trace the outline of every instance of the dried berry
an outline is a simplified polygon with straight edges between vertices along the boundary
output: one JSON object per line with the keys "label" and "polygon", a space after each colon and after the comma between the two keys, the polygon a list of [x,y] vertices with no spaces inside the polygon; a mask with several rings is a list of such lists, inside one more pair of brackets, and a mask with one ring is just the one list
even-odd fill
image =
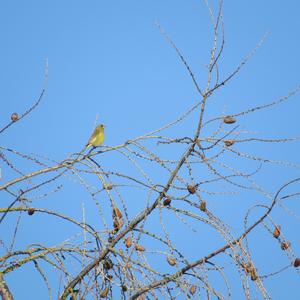
{"label": "dried berry", "polygon": [[127,286],[126,285],[122,285],[122,291],[125,292],[128,290]]}
{"label": "dried berry", "polygon": [[30,215],[33,215],[35,211],[35,209],[33,208],[29,208],[27,212],[29,216]]}
{"label": "dried berry", "polygon": [[129,248],[132,246],[132,241],[131,237],[127,237],[125,240],[125,245],[128,249]]}
{"label": "dried berry", "polygon": [[197,289],[197,286],[196,285],[192,285],[189,290],[189,292],[193,295],[194,295]]}
{"label": "dried berry", "polygon": [[174,257],[168,256],[167,259],[167,263],[168,261],[169,265],[173,266],[176,265],[176,259]]}
{"label": "dried berry", "polygon": [[14,122],[16,122],[19,118],[18,114],[14,112],[11,116],[11,120]]}
{"label": "dried berry", "polygon": [[106,298],[109,292],[109,287],[106,287],[105,289],[100,292],[100,297],[102,298]]}
{"label": "dried berry", "polygon": [[115,207],[113,210],[113,216],[115,217],[122,218],[123,215],[122,214],[118,207]]}
{"label": "dried berry", "polygon": [[281,244],[281,248],[282,250],[286,250],[290,247],[291,243],[289,242],[282,242]]}
{"label": "dried berry", "polygon": [[195,194],[197,188],[196,185],[191,185],[191,184],[187,186],[187,189],[190,194]]}
{"label": "dried berry", "polygon": [[171,199],[167,198],[163,201],[163,205],[166,206],[170,206],[171,202]]}
{"label": "dried berry", "polygon": [[135,248],[137,251],[141,251],[141,252],[145,251],[145,248],[142,246],[138,244],[137,245],[136,243]]}
{"label": "dried berry", "polygon": [[224,140],[224,144],[228,147],[232,146],[235,142],[235,140]]}
{"label": "dried berry", "polygon": [[281,227],[278,225],[276,225],[273,232],[273,236],[274,238],[278,238],[280,235],[280,231]]}
{"label": "dried berry", "polygon": [[226,116],[223,118],[223,122],[226,124],[232,124],[236,122],[236,119],[234,117],[230,116]]}
{"label": "dried berry", "polygon": [[206,211],[206,202],[204,201],[203,200],[200,204],[200,210],[204,212]]}
{"label": "dried berry", "polygon": [[299,267],[300,265],[300,258],[296,258],[294,262],[294,267]]}

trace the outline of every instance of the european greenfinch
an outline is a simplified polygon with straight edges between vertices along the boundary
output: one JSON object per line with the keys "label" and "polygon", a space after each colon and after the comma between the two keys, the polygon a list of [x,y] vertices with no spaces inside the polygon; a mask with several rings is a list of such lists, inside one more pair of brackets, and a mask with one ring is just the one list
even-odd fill
{"label": "european greenfinch", "polygon": [[105,136],[104,131],[105,125],[101,124],[94,129],[93,133],[89,139],[86,145],[85,150],[90,147],[96,147],[101,145],[102,144],[103,144]]}

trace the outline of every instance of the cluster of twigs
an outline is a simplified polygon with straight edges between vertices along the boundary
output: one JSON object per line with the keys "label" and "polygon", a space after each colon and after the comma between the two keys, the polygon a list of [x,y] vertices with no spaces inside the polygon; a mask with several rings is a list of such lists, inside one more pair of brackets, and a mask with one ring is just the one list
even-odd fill
{"label": "cluster of twigs", "polygon": [[[270,291],[265,288],[264,280],[293,266],[299,275],[300,260],[293,251],[291,243],[285,236],[280,227],[271,217],[274,207],[283,207],[282,200],[296,198],[300,192],[283,193],[289,188],[297,185],[300,178],[291,180],[274,193],[268,193],[256,183],[255,178],[265,164],[282,164],[288,167],[300,167],[291,163],[275,161],[240,150],[238,146],[242,143],[285,143],[299,138],[268,139],[257,136],[249,136],[249,132],[240,130],[239,123],[246,115],[270,108],[291,98],[300,87],[281,98],[272,102],[227,115],[222,114],[208,120],[205,114],[212,96],[234,77],[262,44],[265,37],[257,46],[227,77],[222,78],[218,68],[224,46],[224,33],[221,0],[216,13],[208,6],[214,33],[214,42],[207,70],[207,80],[205,85],[198,82],[190,66],[175,44],[158,25],[163,35],[175,50],[188,72],[199,95],[199,100],[178,118],[158,129],[115,146],[104,146],[84,154],[75,153],[61,162],[47,160],[2,146],[0,156],[4,170],[9,169],[16,174],[15,178],[7,181],[1,180],[2,199],[10,199],[9,205],[0,208],[0,226],[4,226],[9,214],[19,213],[14,224],[14,234],[10,237],[1,235],[2,255],[0,259],[0,294],[3,299],[13,299],[12,293],[4,278],[30,262],[46,284],[50,300],[57,297],[52,293],[58,290],[60,299],[157,299],[205,298],[229,299],[233,295],[228,269],[234,269],[238,274],[246,299],[252,299],[253,294],[258,293],[265,299],[271,299]],[[57,224],[68,222],[78,228],[78,234],[57,245],[34,244],[20,250],[14,248],[21,219],[25,214],[32,216],[38,214],[47,214],[57,219]],[[35,201],[53,194],[58,198],[65,184],[70,178],[86,191],[88,196],[85,202],[92,201],[99,223],[93,226],[85,216],[81,221],[47,208],[38,208]],[[248,240],[255,228],[263,229],[277,240],[288,261],[285,267],[271,274],[263,275],[258,271]],[[210,199],[235,196],[241,193],[256,193],[262,200],[250,207],[244,218],[244,229],[237,235],[219,213],[210,208]],[[206,251],[195,257],[187,250],[192,247],[184,245],[184,237],[177,236],[187,228]],[[195,127],[184,137],[168,135],[176,126],[180,126],[190,117],[196,118]],[[0,130],[1,134],[30,113],[37,107],[44,95],[44,88],[36,103],[20,117],[15,113],[11,116],[11,122]],[[249,161],[254,168],[251,172],[245,171],[230,164],[229,156],[239,162]],[[224,242],[210,251],[204,245],[211,234]],[[36,171],[23,172],[15,162],[20,159],[30,162]],[[58,276],[59,287],[53,287],[50,281],[53,268]],[[112,166],[112,161],[122,158],[124,166]],[[223,284],[216,283],[210,276],[217,276]]]}

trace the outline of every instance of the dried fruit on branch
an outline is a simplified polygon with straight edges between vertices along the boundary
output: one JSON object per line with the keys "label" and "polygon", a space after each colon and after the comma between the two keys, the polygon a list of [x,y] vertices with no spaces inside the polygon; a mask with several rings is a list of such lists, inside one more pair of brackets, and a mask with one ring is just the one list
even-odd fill
{"label": "dried fruit on branch", "polygon": [[106,287],[105,289],[100,292],[100,297],[102,298],[106,298],[109,292],[109,287]]}
{"label": "dried fruit on branch", "polygon": [[30,215],[33,215],[35,211],[35,209],[33,208],[29,208],[27,212],[29,216]]}
{"label": "dried fruit on branch", "polygon": [[125,240],[125,245],[128,249],[129,248],[132,246],[132,241],[131,237],[127,237]]}
{"label": "dried fruit on branch", "polygon": [[282,250],[286,250],[290,247],[291,243],[286,241],[287,242],[282,242],[281,244],[281,248]]}
{"label": "dried fruit on branch", "polygon": [[274,238],[278,238],[280,235],[280,231],[281,227],[278,225],[276,225],[274,230],[273,235]]}
{"label": "dried fruit on branch", "polygon": [[187,186],[187,189],[190,194],[195,194],[196,190],[197,190],[197,186],[195,185],[190,184],[190,185]]}
{"label": "dried fruit on branch", "polygon": [[296,258],[294,262],[294,267],[299,267],[300,265],[300,258]]}
{"label": "dried fruit on branch", "polygon": [[135,248],[137,251],[141,251],[141,252],[145,251],[145,248],[142,246],[138,244],[137,245],[136,243]]}
{"label": "dried fruit on branch", "polygon": [[236,122],[236,119],[234,117],[230,116],[226,116],[223,118],[223,122],[226,124],[232,124]]}
{"label": "dried fruit on branch", "polygon": [[206,207],[206,202],[204,201],[203,200],[200,204],[200,210],[204,212],[207,210]]}
{"label": "dried fruit on branch", "polygon": [[167,198],[163,201],[163,205],[166,206],[170,206],[171,202],[171,199]]}
{"label": "dried fruit on branch", "polygon": [[18,114],[14,112],[11,116],[11,120],[14,122],[16,122],[19,118]]}
{"label": "dried fruit on branch", "polygon": [[168,256],[167,259],[168,264],[172,266],[176,265],[176,259],[174,257]]}
{"label": "dried fruit on branch", "polygon": [[122,218],[123,215],[122,214],[118,207],[114,207],[113,212],[113,217]]}
{"label": "dried fruit on branch", "polygon": [[224,144],[228,147],[232,146],[235,142],[235,140],[224,140]]}
{"label": "dried fruit on branch", "polygon": [[192,285],[189,290],[189,292],[193,295],[194,295],[197,289],[197,286],[196,285]]}

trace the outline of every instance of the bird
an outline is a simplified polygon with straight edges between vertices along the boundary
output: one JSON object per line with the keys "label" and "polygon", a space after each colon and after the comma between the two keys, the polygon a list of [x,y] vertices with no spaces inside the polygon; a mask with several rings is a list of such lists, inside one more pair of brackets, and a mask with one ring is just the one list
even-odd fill
{"label": "bird", "polygon": [[105,127],[105,125],[101,124],[99,125],[97,125],[87,143],[84,149],[85,150],[89,148],[90,147],[96,147],[102,145],[104,141],[105,137],[104,131]]}

